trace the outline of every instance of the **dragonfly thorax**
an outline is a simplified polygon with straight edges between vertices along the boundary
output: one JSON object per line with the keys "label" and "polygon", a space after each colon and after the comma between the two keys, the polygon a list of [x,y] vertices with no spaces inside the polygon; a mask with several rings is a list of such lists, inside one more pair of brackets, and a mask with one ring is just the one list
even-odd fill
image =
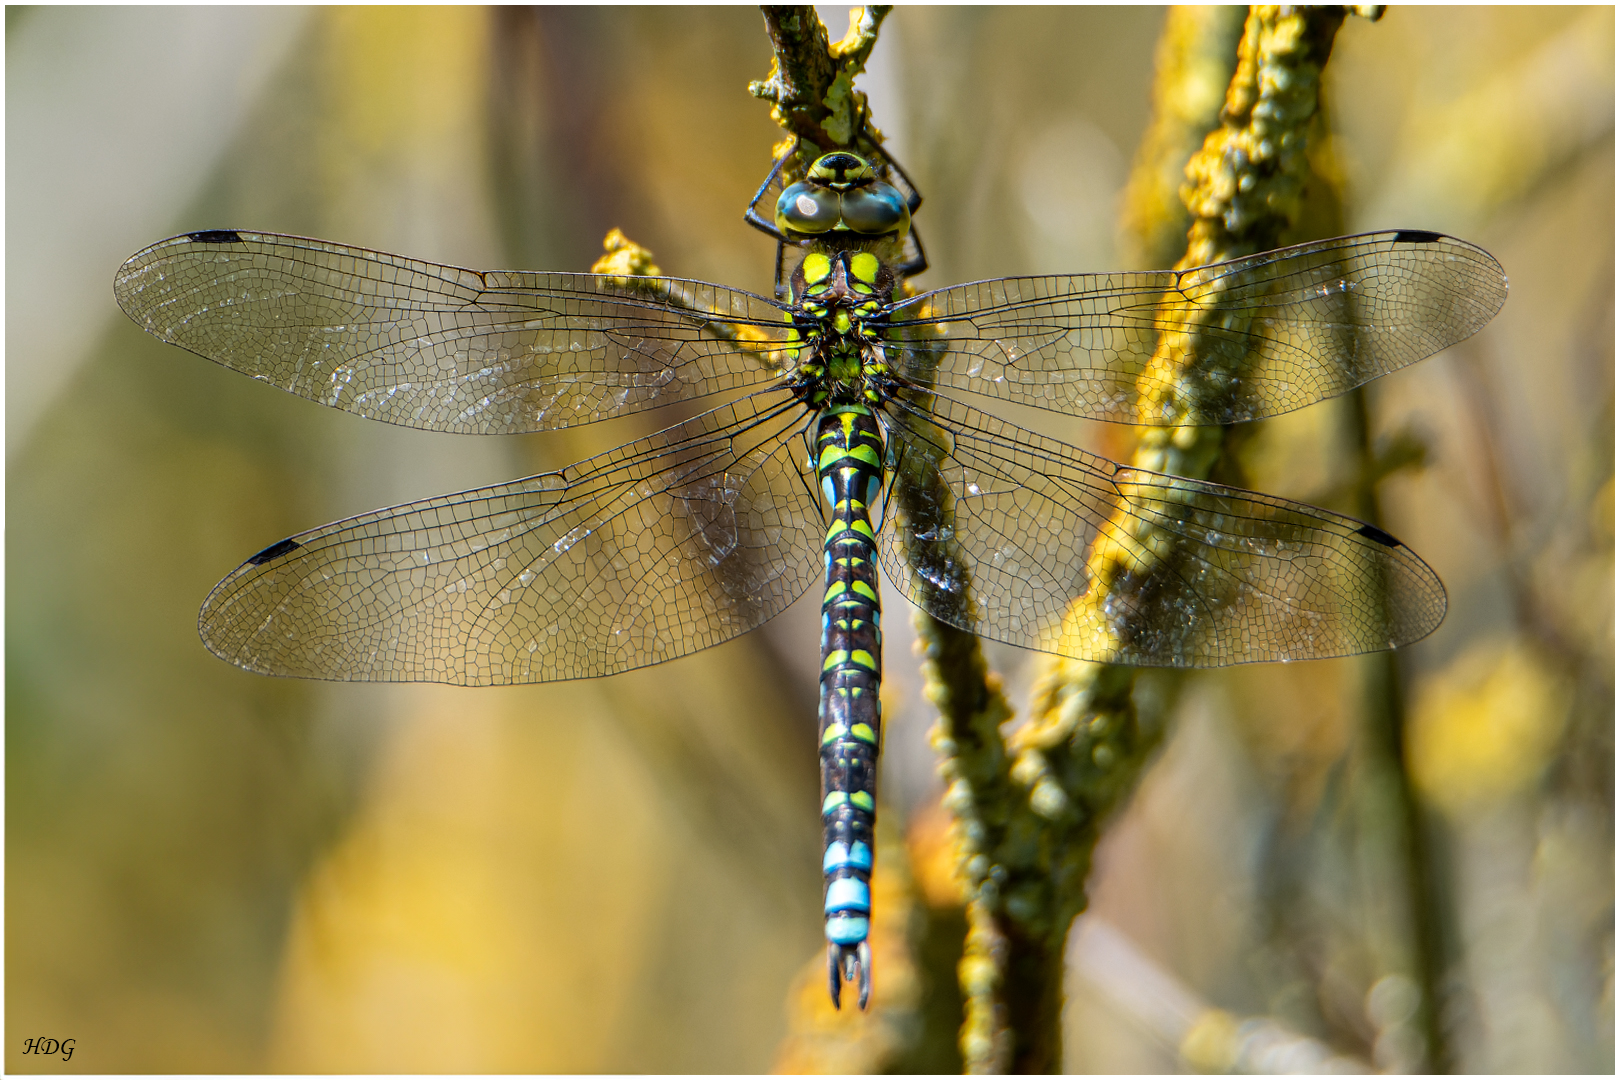
{"label": "dragonfly thorax", "polygon": [[812,252],[803,259],[791,277],[791,296],[806,345],[798,374],[812,404],[876,401],[881,395],[876,382],[888,373],[881,342],[882,313],[894,289],[894,274],[875,254],[859,251]]}

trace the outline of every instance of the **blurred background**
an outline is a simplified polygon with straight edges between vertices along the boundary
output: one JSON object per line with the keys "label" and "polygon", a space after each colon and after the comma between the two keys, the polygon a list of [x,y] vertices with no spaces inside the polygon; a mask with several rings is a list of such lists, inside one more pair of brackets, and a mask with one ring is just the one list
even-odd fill
{"label": "blurred background", "polygon": [[[196,640],[196,609],[215,581],[269,542],[342,516],[560,466],[662,426],[656,414],[561,434],[481,439],[393,429],[282,394],[145,336],[112,303],[113,272],[137,248],[179,231],[226,227],[300,233],[466,266],[586,270],[614,226],[652,250],[664,272],[769,292],[774,245],[740,221],[780,133],[745,85],[768,74],[771,54],[757,9],[490,9],[7,8],[6,1059],[9,1071],[759,1071],[786,1062],[805,1022],[794,988],[822,960],[814,742],[816,610],[803,602],[761,632],[661,667],[590,682],[494,690],[314,684],[252,676],[212,658]],[[1106,833],[1072,944],[1064,1046],[1067,1071],[1172,1071],[1208,1065],[1210,1039],[1238,1034],[1242,1068],[1417,1067],[1415,952],[1433,957],[1446,1061],[1457,1071],[1613,1071],[1613,562],[1614,40],[1613,9],[1393,8],[1379,23],[1347,20],[1328,66],[1322,166],[1348,232],[1400,226],[1444,230],[1491,249],[1513,283],[1507,308],[1480,336],[1371,388],[1374,433],[1423,453],[1380,487],[1385,525],[1439,570],[1452,599],[1444,626],[1399,656],[1407,721],[1399,776],[1368,764],[1353,659],[1196,675],[1136,793]],[[1174,261],[1121,222],[1122,197],[1147,128],[1163,9],[898,9],[862,77],[876,120],[927,201],[916,219],[933,263],[923,287],[1012,274],[1150,267]],[[924,703],[898,611],[888,621],[884,816],[919,849],[939,815]],[[1330,403],[1265,424],[1244,462],[1253,488],[1344,509],[1344,408]],[[1411,873],[1380,809],[1389,784],[1416,793],[1432,935],[1415,944]],[[844,1017],[883,1034],[845,1067],[949,1067],[951,1048],[905,1048],[937,1025]],[[1121,458],[1131,432],[1012,417]],[[918,999],[950,1011],[950,963],[917,947]],[[1036,657],[995,647],[989,654],[1021,703]],[[18,1053],[32,1036],[77,1040],[71,1062]],[[919,912],[952,903],[920,877],[908,894]],[[836,39],[846,14],[822,9]]]}

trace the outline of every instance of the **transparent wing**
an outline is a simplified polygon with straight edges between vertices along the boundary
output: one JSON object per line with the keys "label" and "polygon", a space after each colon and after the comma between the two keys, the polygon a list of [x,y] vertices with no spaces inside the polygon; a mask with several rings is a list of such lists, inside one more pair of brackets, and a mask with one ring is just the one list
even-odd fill
{"label": "transparent wing", "polygon": [[269,234],[221,231],[176,236],[139,252],[121,267],[113,288],[120,306],[138,325],[162,339],[310,400],[387,422],[437,431],[487,434],[556,429],[767,381],[780,374],[786,325],[781,307],[750,293],[679,279],[519,272],[476,272],[317,240]]}
{"label": "transparent wing", "polygon": [[[1407,644],[1433,631],[1445,614],[1445,591],[1435,573],[1402,544],[1375,527],[1307,505],[1237,489],[1127,468],[938,397],[929,413],[896,401],[889,412],[893,473],[880,549],[884,567],[914,603],[942,620],[985,637],[1081,659],[1149,666],[1210,667],[1249,662],[1297,660],[1355,654]],[[1099,542],[1128,554],[1131,567],[1073,618],[1070,606],[1093,586],[1087,563]],[[1162,568],[1155,555],[1176,550]]]}
{"label": "transparent wing", "polygon": [[769,393],[748,397],[561,471],[374,512],[300,534],[260,552],[219,584],[205,601],[199,617],[202,640],[219,656],[250,670],[272,674],[356,681],[431,681],[467,685],[502,685],[600,676],[658,663],[726,641],[765,622],[799,596],[820,572],[819,548],[826,525],[804,472],[803,409],[789,397]]}
{"label": "transparent wing", "polygon": [[[1233,423],[1287,412],[1347,391],[1467,338],[1491,320],[1505,301],[1508,286],[1500,265],[1483,249],[1440,234],[1404,231],[1345,237],[1291,247],[1189,271],[1015,278],[978,282],[930,292],[892,306],[892,336],[901,342],[899,370],[914,381],[1101,420],[1132,423]],[[1177,398],[1193,411],[1189,417],[1140,415],[1137,395],[1143,386],[1175,380],[1189,355],[1198,355],[1202,386]]]}

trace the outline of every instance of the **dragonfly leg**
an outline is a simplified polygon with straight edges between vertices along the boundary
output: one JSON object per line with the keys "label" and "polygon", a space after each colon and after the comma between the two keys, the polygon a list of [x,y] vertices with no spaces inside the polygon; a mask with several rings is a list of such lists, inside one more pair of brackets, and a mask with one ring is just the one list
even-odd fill
{"label": "dragonfly leg", "polygon": [[774,206],[769,208],[772,216],[768,218],[760,214],[756,208],[788,162],[798,150],[798,142],[796,138],[791,146],[776,160],[772,169],[745,210],[745,222],[781,243],[786,243],[787,239],[774,222]]}

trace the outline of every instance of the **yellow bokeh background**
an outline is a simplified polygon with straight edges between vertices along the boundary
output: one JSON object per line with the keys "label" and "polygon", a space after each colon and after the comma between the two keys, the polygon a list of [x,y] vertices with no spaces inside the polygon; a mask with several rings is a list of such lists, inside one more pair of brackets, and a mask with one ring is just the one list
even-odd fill
{"label": "yellow bokeh background", "polygon": [[[769,293],[775,246],[741,222],[779,132],[745,85],[769,73],[770,49],[756,8],[8,8],[6,1069],[16,1072],[657,1072],[950,1067],[952,1047],[914,1047],[949,963],[910,945],[953,917],[923,700],[901,600],[888,594],[883,902],[893,913],[874,1015],[828,1019],[823,1008],[815,746],[815,604],[796,606],[762,631],[668,665],[602,680],[497,690],[320,684],[256,677],[219,662],[196,641],[197,606],[218,578],[275,539],[354,513],[555,468],[675,422],[679,408],[575,431],[483,440],[392,429],[290,397],[146,337],[115,309],[110,283],[122,258],[173,232],[234,227],[309,234],[459,265],[585,271],[617,226],[671,273]],[[1384,525],[1438,569],[1452,600],[1442,629],[1401,655],[1408,778],[1421,801],[1449,935],[1442,952],[1453,1063],[1468,1071],[1613,1071],[1613,9],[1391,9],[1381,22],[1346,21],[1327,72],[1327,134],[1345,229],[1442,228],[1491,249],[1513,282],[1507,309],[1477,338],[1371,388],[1374,435],[1422,442],[1425,462],[1383,483]],[[1200,675],[1166,725],[1165,745],[1098,851],[1089,912],[1136,943],[1144,969],[1071,959],[1065,1038],[1067,1070],[1170,1072],[1187,1066],[1181,1036],[1144,1019],[1141,971],[1156,970],[1212,1016],[1265,1017],[1369,1067],[1415,1061],[1377,988],[1401,984],[1410,922],[1361,755],[1362,661],[1349,659]],[[925,288],[1002,275],[1121,269],[1144,248],[1117,220],[1149,109],[1161,9],[898,8],[860,85],[925,200],[916,220],[932,261]],[[1252,487],[1345,511],[1344,408],[1329,403],[1265,424],[1244,461]],[[1129,453],[1129,431],[1010,409],[1007,418],[1115,458]],[[990,648],[1020,709],[1033,668],[1027,652]],[[77,1040],[71,1061],[21,1053],[34,1037]]]}

